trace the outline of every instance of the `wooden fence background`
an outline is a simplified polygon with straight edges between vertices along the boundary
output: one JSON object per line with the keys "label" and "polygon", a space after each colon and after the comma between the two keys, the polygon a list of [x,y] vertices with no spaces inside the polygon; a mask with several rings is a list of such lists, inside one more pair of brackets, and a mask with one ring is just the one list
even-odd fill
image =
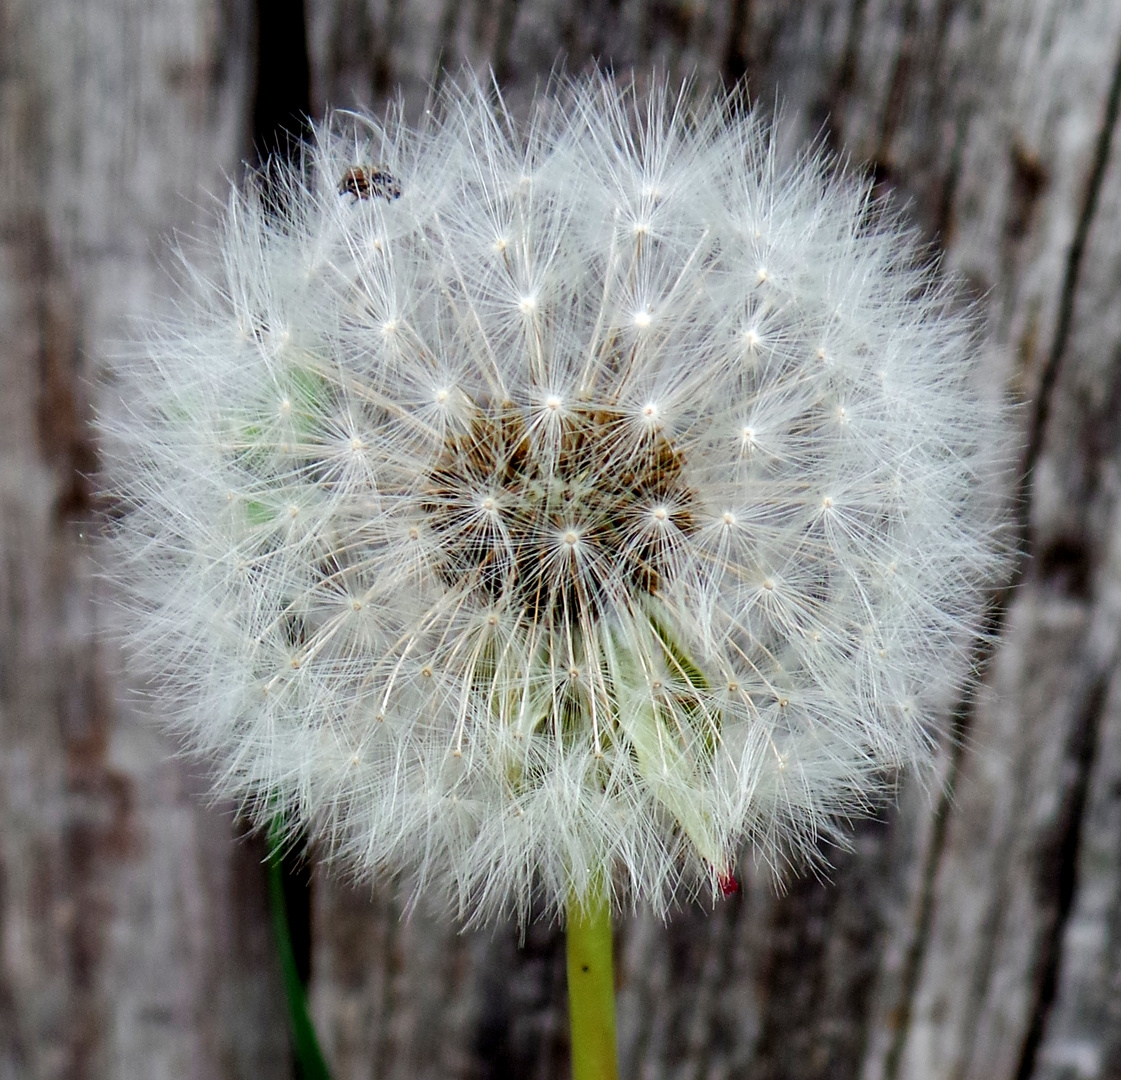
{"label": "wooden fence background", "polygon": [[[516,102],[550,71],[559,53],[577,70],[591,59],[730,81],[746,76],[756,97],[782,100],[797,132],[847,150],[899,196],[983,300],[991,343],[990,372],[1022,406],[1024,560],[997,616],[1001,636],[979,694],[959,712],[957,747],[944,751],[945,795],[904,788],[898,807],[859,827],[853,853],[835,856],[831,881],[796,880],[784,896],[750,875],[742,894],[711,912],[685,910],[667,926],[640,916],[620,928],[620,1045],[628,1079],[1083,1080],[1121,1076],[1121,369],[1121,4],[1112,0],[305,0],[110,0],[0,0],[0,1080],[286,1080],[293,1072],[267,918],[260,843],[241,837],[228,809],[207,807],[199,769],[173,757],[174,745],[127,710],[107,647],[97,644],[86,526],[97,450],[89,432],[89,378],[128,328],[122,318],[166,296],[162,238],[213,213],[211,198],[293,110],[382,103],[398,84],[414,112],[439,66],[492,65]],[[468,935],[418,916],[404,923],[392,894],[359,892],[314,875],[307,922],[313,1007],[336,1078],[549,1078],[567,1075],[562,944],[555,928],[534,925],[521,949],[510,926]]]}

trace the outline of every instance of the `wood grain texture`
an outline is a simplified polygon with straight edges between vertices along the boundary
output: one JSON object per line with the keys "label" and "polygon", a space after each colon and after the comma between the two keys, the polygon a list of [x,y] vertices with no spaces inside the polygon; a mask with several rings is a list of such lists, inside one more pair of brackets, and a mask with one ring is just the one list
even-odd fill
{"label": "wood grain texture", "polygon": [[[640,915],[623,921],[619,943],[621,1073],[627,1077],[908,1080],[1104,1080],[1121,1074],[1121,438],[1121,6],[1110,0],[444,0],[306,0],[314,108],[383,104],[397,86],[414,116],[439,69],[491,64],[517,109],[563,54],[571,71],[597,57],[621,69],[691,74],[702,84],[745,77],[759,101],[781,100],[792,140],[820,137],[869,167],[981,301],[988,335],[987,386],[1019,402],[1023,480],[1017,510],[1025,551],[1014,588],[995,597],[996,641],[977,695],[957,705],[939,766],[946,791],[905,784],[897,805],[857,827],[851,852],[833,853],[829,880],[792,880],[783,894],[747,864],[741,894],[711,911],[683,910],[666,925]],[[90,639],[98,619],[81,525],[89,514],[89,377],[124,330],[122,318],[168,291],[158,267],[161,236],[208,215],[206,200],[247,154],[254,99],[252,4],[231,0],[0,0],[0,979],[0,1078],[286,1077],[290,1067],[257,848],[235,838],[228,812],[206,809],[198,769],[171,758],[173,746],[130,709],[108,655]],[[554,927],[531,925],[520,948],[513,927],[464,934],[418,910],[405,920],[392,888],[355,889],[317,870],[312,893],[312,1004],[337,1079],[563,1077],[567,1067],[562,940]]]}
{"label": "wood grain texture", "polygon": [[113,659],[95,642],[90,559],[83,536],[97,451],[90,434],[90,377],[124,332],[123,314],[143,310],[168,287],[156,255],[169,232],[194,220],[207,190],[219,192],[245,152],[246,100],[251,91],[251,25],[236,8],[215,3],[5,0],[0,19],[0,142],[4,185],[0,193],[0,639],[0,1075],[6,1080],[122,1078],[251,1078],[287,1075],[288,1047],[268,927],[258,849],[234,840],[230,814],[207,811],[199,768],[174,759],[174,744],[132,714],[107,676]]}

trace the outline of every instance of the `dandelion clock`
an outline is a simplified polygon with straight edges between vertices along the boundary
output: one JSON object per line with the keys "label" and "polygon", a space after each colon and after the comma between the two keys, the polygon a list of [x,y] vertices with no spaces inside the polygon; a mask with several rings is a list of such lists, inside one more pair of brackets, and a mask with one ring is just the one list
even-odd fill
{"label": "dandelion clock", "polygon": [[998,564],[985,482],[1000,416],[978,396],[973,321],[896,220],[820,154],[784,159],[766,126],[734,96],[695,109],[663,86],[647,95],[602,77],[553,85],[517,123],[494,90],[470,81],[443,94],[421,126],[342,113],[319,130],[300,164],[231,196],[220,227],[193,266],[174,314],[150,322],[137,349],[114,365],[101,425],[107,453],[106,485],[120,506],[107,557],[122,588],[126,643],[161,711],[215,767],[216,785],[264,822],[280,813],[353,874],[402,874],[415,896],[442,901],[467,922],[551,912],[567,920],[576,1075],[611,1076],[610,911],[726,892],[745,855],[779,866],[812,854],[902,766],[929,758],[938,698],[967,676],[982,591]]}

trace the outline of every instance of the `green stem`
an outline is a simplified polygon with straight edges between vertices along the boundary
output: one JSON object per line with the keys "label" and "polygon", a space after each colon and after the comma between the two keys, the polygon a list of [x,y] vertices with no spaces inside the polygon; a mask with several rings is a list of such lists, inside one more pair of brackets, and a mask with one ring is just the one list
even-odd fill
{"label": "green stem", "polygon": [[329,1070],[320,1048],[309,1012],[305,989],[299,975],[292,943],[284,890],[283,861],[284,821],[279,817],[274,820],[269,833],[269,853],[267,861],[271,915],[279,956],[289,1016],[290,1029],[299,1077],[303,1080],[330,1080]]}
{"label": "green stem", "polygon": [[573,1080],[617,1080],[618,1074],[615,1017],[614,982],[610,908],[605,891],[598,891],[570,904],[567,922],[567,968]]}

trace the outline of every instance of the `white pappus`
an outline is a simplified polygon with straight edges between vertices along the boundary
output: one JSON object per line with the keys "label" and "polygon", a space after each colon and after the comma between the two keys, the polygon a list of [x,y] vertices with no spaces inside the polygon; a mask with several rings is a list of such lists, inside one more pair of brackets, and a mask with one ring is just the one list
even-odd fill
{"label": "white pappus", "polygon": [[681,897],[727,885],[744,850],[778,865],[812,853],[846,816],[864,811],[897,767],[929,760],[938,696],[966,678],[985,585],[1000,565],[986,485],[1002,416],[976,394],[976,320],[864,184],[815,153],[784,161],[766,124],[731,96],[695,108],[663,86],[646,93],[599,77],[553,83],[517,124],[495,91],[468,80],[444,93],[422,126],[339,113],[266,197],[257,181],[231,196],[221,226],[191,270],[175,316],[151,320],[140,346],[113,364],[100,425],[106,452],[105,486],[119,508],[107,549],[129,646],[161,710],[217,768],[217,786],[264,819],[281,807],[355,873],[413,871],[416,890],[446,899],[467,919],[559,909],[606,877],[616,905],[644,903],[661,912]]}

